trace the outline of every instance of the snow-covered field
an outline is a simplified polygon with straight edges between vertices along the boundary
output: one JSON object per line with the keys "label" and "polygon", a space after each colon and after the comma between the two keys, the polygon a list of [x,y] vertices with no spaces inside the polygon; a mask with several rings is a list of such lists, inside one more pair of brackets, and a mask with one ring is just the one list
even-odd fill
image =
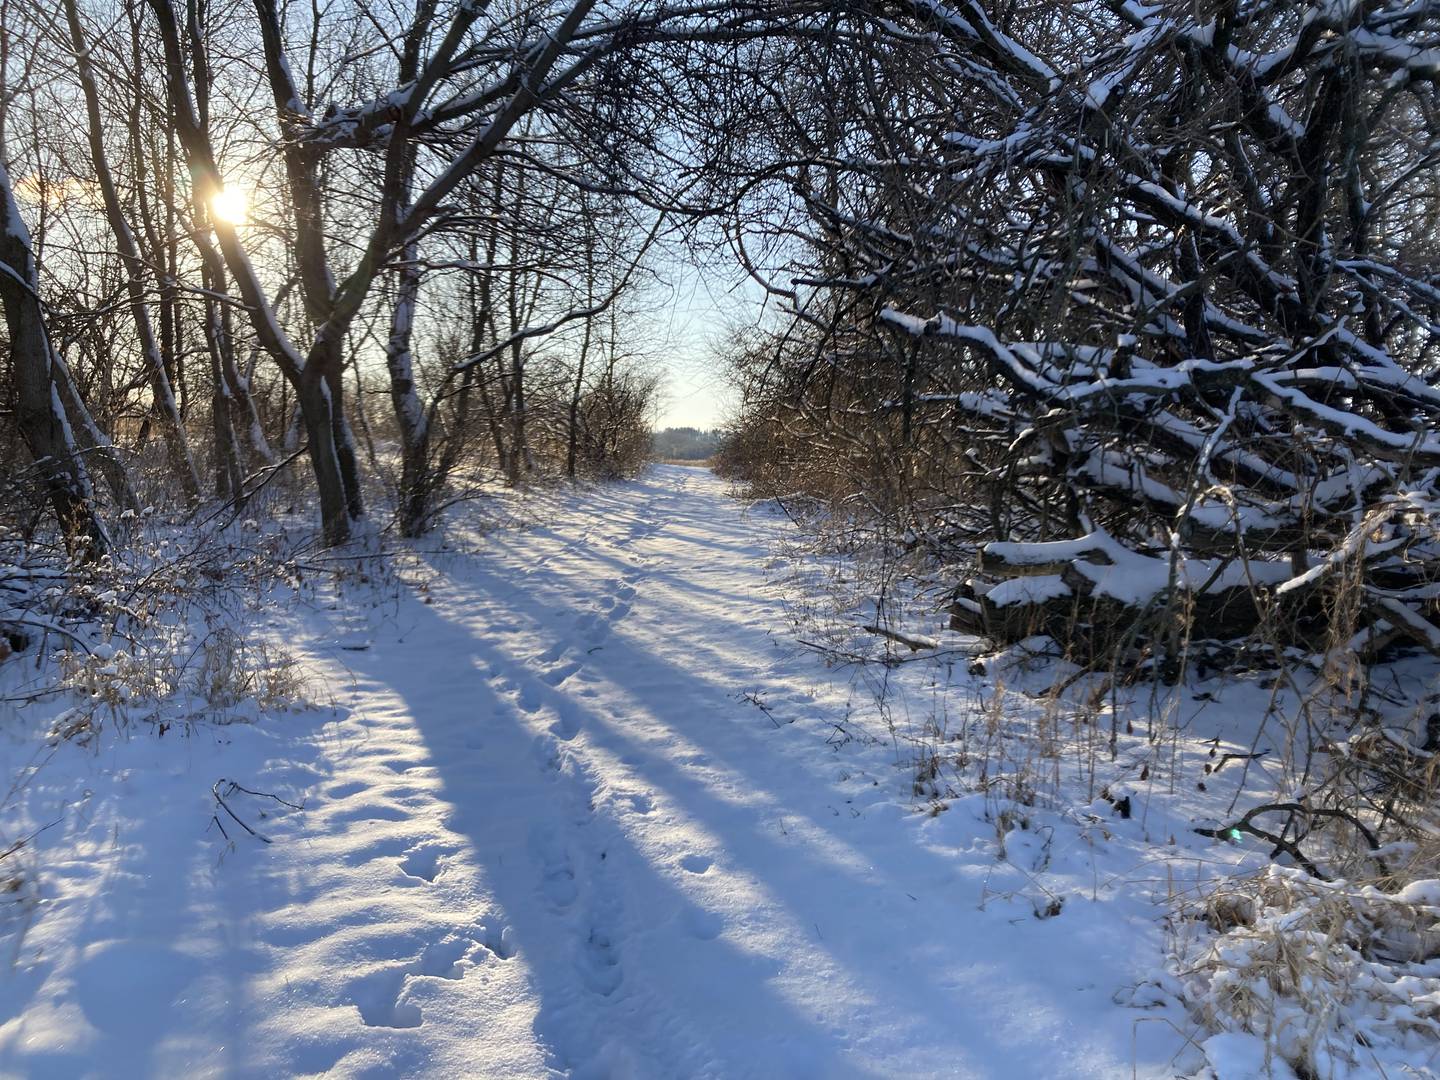
{"label": "snow-covered field", "polygon": [[[0,734],[0,772],[26,780],[6,801],[5,842],[49,825],[27,846],[2,929],[7,969],[0,977],[0,1075],[7,1077],[880,1077],[1161,1077],[1203,1068],[1191,1027],[1164,987],[1169,901],[1208,866],[1247,857],[1190,834],[1191,804],[1139,783],[1135,816],[1122,820],[1109,804],[1033,811],[1036,820],[997,826],[995,797],[961,790],[917,799],[913,732],[979,694],[962,662],[904,664],[886,693],[896,735],[876,715],[870,674],[826,663],[789,634],[783,583],[804,580],[774,549],[792,526],[763,507],[747,512],[708,471],[659,466],[638,482],[553,498],[529,526],[419,550],[390,575],[365,567],[319,588],[312,603],[261,603],[245,630],[299,652],[326,707],[161,736],[143,725],[49,748],[43,707],[18,710]],[[1214,1059],[1241,1062],[1255,1043],[1214,1044]],[[1116,784],[1140,758],[1121,754]]]}

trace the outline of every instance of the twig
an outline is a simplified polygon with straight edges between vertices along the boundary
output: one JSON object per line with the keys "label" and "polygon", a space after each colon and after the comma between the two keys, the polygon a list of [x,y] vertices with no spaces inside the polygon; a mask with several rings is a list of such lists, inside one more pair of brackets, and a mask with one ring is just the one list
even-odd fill
{"label": "twig", "polygon": [[[246,788],[234,781],[221,777],[212,787],[212,794],[220,808],[249,834],[266,844],[274,843],[269,837],[259,832],[237,815],[219,791],[222,785],[228,785],[225,794],[239,792],[262,798],[268,798],[296,810],[302,810],[303,806],[296,805],[269,793],[259,792]],[[229,838],[216,814],[215,820],[222,834]]]}
{"label": "twig", "polygon": [[782,725],[776,718],[771,710],[764,702],[757,693],[751,692],[743,692],[738,695],[739,700],[748,702],[761,710],[778,730]]}
{"label": "twig", "polygon": [[[1310,817],[1327,817],[1346,821],[1362,835],[1373,853],[1380,847],[1372,831],[1351,813],[1333,808],[1308,808],[1298,802],[1262,804],[1249,810],[1238,822],[1215,829],[1196,827],[1193,832],[1211,838],[1223,838],[1235,833],[1247,833],[1275,845],[1271,858],[1283,851],[1288,854],[1307,872],[1322,881],[1329,880],[1299,848],[1297,842],[1269,832],[1254,825],[1252,819],[1264,813],[1287,813],[1293,816],[1298,814]],[[1387,872],[1384,863],[1376,857],[1383,873]]]}
{"label": "twig", "polygon": [[0,861],[22,848],[44,832],[60,823],[62,819],[57,819],[26,836],[16,841],[0,853]]}
{"label": "twig", "polygon": [[229,781],[231,791],[237,791],[257,797],[271,799],[293,810],[304,811],[304,805],[289,802],[271,793],[259,792],[245,787],[233,781]]}

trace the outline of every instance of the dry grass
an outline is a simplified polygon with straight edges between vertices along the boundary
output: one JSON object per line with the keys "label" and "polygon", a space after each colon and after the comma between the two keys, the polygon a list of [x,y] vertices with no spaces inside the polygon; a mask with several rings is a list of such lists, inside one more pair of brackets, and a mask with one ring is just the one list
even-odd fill
{"label": "dry grass", "polygon": [[[1354,882],[1323,882],[1299,870],[1272,865],[1256,875],[1225,881],[1205,895],[1176,906],[1180,919],[1205,926],[1212,933],[1179,939],[1176,962],[1192,1011],[1206,1030],[1246,1032],[1263,1040],[1269,1052],[1305,1077],[1324,1077],[1372,1067],[1367,1048],[1388,1043],[1414,1048],[1418,1055],[1433,1053],[1440,1034],[1440,882],[1421,880],[1394,894]],[[1430,851],[1428,869],[1434,872],[1436,851]]]}

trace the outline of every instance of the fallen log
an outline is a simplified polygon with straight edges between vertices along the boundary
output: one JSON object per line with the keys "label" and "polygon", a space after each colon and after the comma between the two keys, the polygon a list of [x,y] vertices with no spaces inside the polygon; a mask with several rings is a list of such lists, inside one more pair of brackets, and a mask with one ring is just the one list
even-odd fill
{"label": "fallen log", "polygon": [[876,625],[868,624],[861,627],[866,632],[881,636],[902,645],[907,646],[912,652],[939,649],[940,643],[932,639],[909,635]]}
{"label": "fallen log", "polygon": [[1325,613],[1320,588],[1301,587],[1281,596],[1279,587],[1296,576],[1289,560],[1200,559],[1169,552],[1152,555],[1134,552],[1101,530],[1072,540],[1025,543],[992,543],[980,549],[981,572],[1003,578],[997,582],[974,578],[953,598],[950,627],[1004,645],[1038,634],[1049,635],[1079,659],[1113,656],[1117,647],[1157,640],[1234,640],[1249,637],[1268,620],[1293,629],[1286,635],[1309,643],[1324,625]]}

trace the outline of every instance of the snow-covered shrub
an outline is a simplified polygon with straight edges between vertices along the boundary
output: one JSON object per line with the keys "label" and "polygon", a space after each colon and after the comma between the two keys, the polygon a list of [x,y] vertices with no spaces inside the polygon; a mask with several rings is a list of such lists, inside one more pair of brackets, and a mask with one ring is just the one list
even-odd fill
{"label": "snow-covered shrub", "polygon": [[109,724],[150,723],[163,732],[175,724],[252,718],[259,711],[282,709],[304,698],[296,661],[279,643],[238,633],[241,617],[272,589],[293,590],[297,580],[270,538],[250,536],[251,531],[209,533],[155,521],[150,517],[126,521],[132,536],[128,549],[74,564],[60,552],[30,545],[8,557],[0,544],[0,628],[16,638],[5,638],[9,651],[22,650],[27,662],[9,682],[11,702],[55,701],[62,705],[50,721],[51,741],[87,741]]}
{"label": "snow-covered shrub", "polygon": [[[1440,1042],[1440,879],[1418,879],[1393,894],[1352,882],[1326,882],[1297,869],[1271,865],[1256,875],[1227,881],[1204,897],[1190,913],[1204,920],[1213,933],[1188,943],[1175,958],[1187,1005],[1212,1033],[1245,1033],[1263,1041],[1267,1053],[1301,1076],[1339,1080],[1380,1075],[1377,1069],[1409,1058],[1414,1064],[1431,1058]],[[1381,1048],[1388,1062],[1377,1061],[1375,1048]],[[1277,1066],[1274,1076],[1288,1075]]]}
{"label": "snow-covered shrub", "polygon": [[57,688],[78,699],[78,704],[62,713],[52,726],[52,738],[89,738],[106,719],[117,723],[148,722],[167,728],[173,724],[205,721],[220,722],[251,718],[253,710],[272,711],[291,707],[303,698],[303,684],[295,657],[273,643],[249,643],[233,630],[222,626],[187,648],[184,634],[160,633],[139,638],[120,648],[100,642],[85,650],[63,650],[58,656],[60,675]]}
{"label": "snow-covered shrub", "polygon": [[298,660],[278,645],[262,641],[248,642],[243,636],[228,628],[222,628],[207,636],[200,650],[200,663],[195,667],[194,690],[210,710],[232,709],[243,701],[251,700],[262,710],[287,708],[300,699],[303,689]]}

